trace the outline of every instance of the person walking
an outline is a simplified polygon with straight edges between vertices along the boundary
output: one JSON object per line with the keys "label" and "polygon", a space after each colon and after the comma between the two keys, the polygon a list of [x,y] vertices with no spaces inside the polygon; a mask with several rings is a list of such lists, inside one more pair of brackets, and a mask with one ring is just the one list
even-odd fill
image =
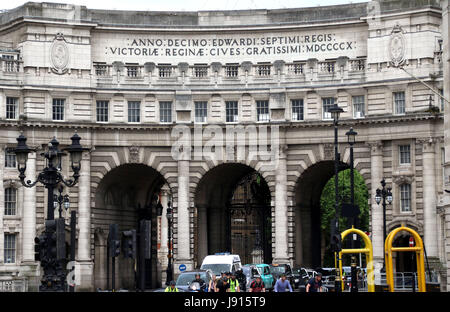
{"label": "person walking", "polygon": [[228,278],[226,277],[222,277],[218,282],[216,288],[219,293],[229,292],[229,290],[230,286],[228,282]]}
{"label": "person walking", "polygon": [[289,292],[293,292],[292,288],[289,281],[286,279],[286,275],[284,274],[282,274],[280,278],[281,279],[278,279],[274,287],[274,292],[286,292],[286,289],[289,289]]}
{"label": "person walking", "polygon": [[208,288],[208,292],[217,292],[216,285],[218,280],[214,274],[212,274],[212,277],[210,281],[209,282]]}
{"label": "person walking", "polygon": [[260,275],[256,275],[254,280],[251,282],[250,287],[250,292],[265,292],[265,287],[264,283],[261,279],[261,277]]}
{"label": "person walking", "polygon": [[230,285],[229,292],[240,292],[240,289],[238,280],[236,279],[236,275],[234,272],[231,274],[231,278],[229,284]]}
{"label": "person walking", "polygon": [[168,287],[166,287],[165,292],[179,292],[178,287],[177,289],[175,281],[172,281],[170,282]]}
{"label": "person walking", "polygon": [[308,282],[306,288],[306,292],[321,292],[323,291],[321,278],[322,280],[322,275],[321,273],[317,273],[315,277],[311,278]]}

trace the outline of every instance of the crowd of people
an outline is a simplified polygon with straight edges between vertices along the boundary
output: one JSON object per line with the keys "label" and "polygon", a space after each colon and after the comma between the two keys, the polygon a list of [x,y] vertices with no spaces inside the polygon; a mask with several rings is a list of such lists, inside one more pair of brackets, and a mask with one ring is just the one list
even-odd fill
{"label": "crowd of people", "polygon": [[[207,287],[208,292],[217,292],[221,293],[226,292],[246,292],[246,278],[241,269],[239,271],[231,273],[232,272],[221,272],[221,276],[217,277],[213,274],[208,286],[205,281],[201,279],[200,274],[196,274],[192,283],[198,283],[199,287],[198,291],[205,291]],[[306,286],[306,292],[323,292],[322,283],[322,274],[318,273],[317,275],[309,280]],[[275,292],[293,292],[292,287],[285,274],[282,274],[275,284],[273,290]],[[255,275],[249,286],[249,292],[266,292],[266,287],[260,275]],[[165,291],[166,292],[178,292],[175,282],[171,281]]]}

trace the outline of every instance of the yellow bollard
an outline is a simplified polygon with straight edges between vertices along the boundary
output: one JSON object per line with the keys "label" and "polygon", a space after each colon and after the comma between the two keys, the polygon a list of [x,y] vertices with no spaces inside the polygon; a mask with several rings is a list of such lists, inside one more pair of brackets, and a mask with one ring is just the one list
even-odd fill
{"label": "yellow bollard", "polygon": [[[345,237],[350,234],[358,234],[363,240],[365,244],[365,248],[355,249],[342,249],[339,253],[339,265],[340,275],[342,278],[342,255],[347,254],[364,253],[366,257],[367,267],[367,274],[368,292],[374,292],[375,290],[374,278],[373,257],[373,250],[371,241],[369,237],[363,231],[356,229],[355,230],[353,226],[352,229],[349,229],[341,233],[341,241],[344,241]],[[342,290],[344,289],[344,282],[345,281],[341,280]]]}
{"label": "yellow bollard", "polygon": [[[418,286],[419,292],[426,292],[425,272],[424,259],[424,253],[423,242],[420,236],[417,232],[410,228],[403,226],[397,228],[390,232],[386,239],[385,244],[385,252],[386,274],[386,280],[389,287],[389,292],[394,292],[394,287],[395,287],[393,275],[393,263],[392,252],[409,252],[414,251],[416,254],[417,264]],[[395,236],[402,231],[406,231],[410,233],[414,238],[416,247],[394,247],[392,246]]]}

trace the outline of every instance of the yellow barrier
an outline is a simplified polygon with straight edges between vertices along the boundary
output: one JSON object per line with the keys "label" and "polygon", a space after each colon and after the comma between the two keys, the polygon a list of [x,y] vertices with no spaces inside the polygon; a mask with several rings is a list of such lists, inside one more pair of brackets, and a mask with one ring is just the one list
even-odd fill
{"label": "yellow barrier", "polygon": [[[424,253],[423,242],[421,238],[417,232],[410,228],[402,226],[397,228],[390,232],[386,239],[385,244],[385,251],[386,273],[386,280],[389,287],[389,292],[394,292],[394,288],[393,265],[392,252],[416,252],[417,266],[418,286],[419,292],[426,292],[425,272],[424,259]],[[416,247],[392,247],[393,242],[396,235],[402,231],[406,231],[410,233],[414,238]]]}
{"label": "yellow barrier", "polygon": [[[357,229],[351,228],[353,229],[349,229],[341,233],[341,241],[343,241],[347,235],[352,233],[357,234],[363,239],[365,244],[365,248],[357,249],[342,249],[339,253],[339,265],[340,275],[342,278],[342,255],[347,254],[364,253],[366,257],[367,267],[367,274],[368,292],[374,292],[375,290],[374,278],[373,257],[373,253],[372,244],[370,238],[362,231]],[[342,286],[341,290],[344,290],[344,280],[341,281]]]}

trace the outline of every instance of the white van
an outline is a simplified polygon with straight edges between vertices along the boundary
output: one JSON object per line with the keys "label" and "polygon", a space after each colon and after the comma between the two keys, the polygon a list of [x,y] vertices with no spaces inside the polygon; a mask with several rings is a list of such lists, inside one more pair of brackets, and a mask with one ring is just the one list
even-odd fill
{"label": "white van", "polygon": [[209,255],[205,257],[200,268],[200,269],[205,270],[211,270],[215,276],[220,276],[221,272],[235,272],[242,268],[241,260],[239,255],[232,255],[228,253],[217,253],[214,255]]}

